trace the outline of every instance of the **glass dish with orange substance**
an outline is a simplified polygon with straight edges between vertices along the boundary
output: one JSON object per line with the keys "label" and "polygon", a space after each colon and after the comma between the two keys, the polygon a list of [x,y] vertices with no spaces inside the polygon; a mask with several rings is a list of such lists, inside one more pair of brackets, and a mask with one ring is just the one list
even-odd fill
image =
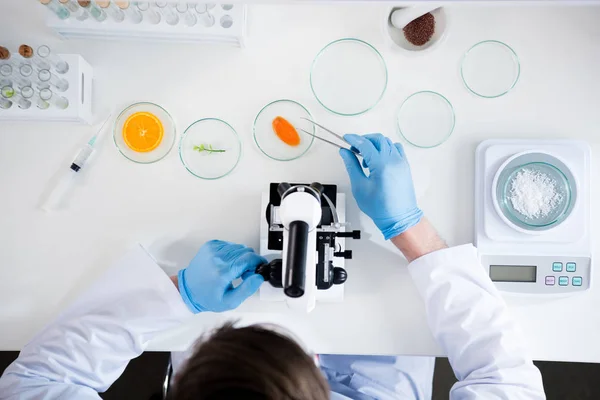
{"label": "glass dish with orange substance", "polygon": [[315,135],[315,126],[301,118],[314,119],[309,111],[301,104],[292,100],[283,99],[274,101],[262,108],[255,118],[253,130],[254,140],[261,151],[270,158],[280,161],[288,161],[296,159],[300,157],[308,151],[313,144],[314,138],[301,132],[301,128]]}
{"label": "glass dish with orange substance", "polygon": [[115,121],[113,136],[115,144],[122,155],[128,159],[137,163],[152,163],[160,160],[166,156],[172,148],[175,141],[176,131],[174,122],[168,112],[156,104],[148,102],[141,102],[130,105],[122,111]]}

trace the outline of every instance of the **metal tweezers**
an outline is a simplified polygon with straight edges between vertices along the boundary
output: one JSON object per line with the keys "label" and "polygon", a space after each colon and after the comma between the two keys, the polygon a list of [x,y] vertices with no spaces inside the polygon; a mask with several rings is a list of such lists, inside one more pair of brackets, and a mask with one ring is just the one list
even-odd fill
{"label": "metal tweezers", "polygon": [[303,129],[298,128],[303,132],[317,139],[327,143],[341,149],[345,149],[350,151],[356,155],[360,155],[360,152],[346,141],[342,136],[337,134],[325,127],[307,118],[301,117],[303,119],[311,123],[329,133],[336,137],[338,139],[350,145],[350,148],[345,147],[311,133]]}

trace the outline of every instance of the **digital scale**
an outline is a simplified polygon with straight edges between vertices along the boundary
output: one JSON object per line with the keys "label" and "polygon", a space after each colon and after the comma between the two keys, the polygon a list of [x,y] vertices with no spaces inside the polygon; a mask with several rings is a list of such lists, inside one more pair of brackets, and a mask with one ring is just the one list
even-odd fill
{"label": "digital scale", "polygon": [[[486,140],[476,148],[475,189],[475,243],[478,249],[481,263],[500,291],[524,294],[570,294],[584,291],[590,288],[592,259],[590,216],[591,196],[591,149],[586,142],[569,140]],[[554,225],[540,230],[528,230],[516,225],[502,213],[495,198],[498,184],[498,177],[505,171],[522,162],[521,160],[549,163],[561,170],[569,180],[573,194],[567,217]]]}

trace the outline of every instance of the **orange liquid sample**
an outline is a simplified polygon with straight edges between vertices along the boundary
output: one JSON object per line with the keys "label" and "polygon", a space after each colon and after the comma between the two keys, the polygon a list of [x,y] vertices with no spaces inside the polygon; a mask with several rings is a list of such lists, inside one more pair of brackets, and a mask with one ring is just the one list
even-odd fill
{"label": "orange liquid sample", "polygon": [[291,123],[282,117],[278,115],[272,122],[273,130],[279,138],[281,140],[285,143],[291,146],[298,146],[301,140],[298,133]]}
{"label": "orange liquid sample", "polygon": [[136,112],[127,118],[122,128],[123,137],[125,144],[132,150],[138,152],[149,152],[157,148],[160,144],[163,138],[164,132],[164,128],[162,122],[154,114],[147,112]]}

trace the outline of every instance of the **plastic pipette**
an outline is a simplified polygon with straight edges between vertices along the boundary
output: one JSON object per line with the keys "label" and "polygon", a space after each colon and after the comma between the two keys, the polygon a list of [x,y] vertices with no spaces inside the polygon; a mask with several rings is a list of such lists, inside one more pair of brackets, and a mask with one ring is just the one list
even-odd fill
{"label": "plastic pipette", "polygon": [[110,114],[103,123],[98,131],[79,151],[69,167],[68,172],[62,176],[56,186],[52,190],[41,208],[46,211],[51,211],[57,208],[68,194],[72,186],[73,181],[78,172],[80,172],[94,151],[94,146],[102,136],[104,126],[111,116]]}

